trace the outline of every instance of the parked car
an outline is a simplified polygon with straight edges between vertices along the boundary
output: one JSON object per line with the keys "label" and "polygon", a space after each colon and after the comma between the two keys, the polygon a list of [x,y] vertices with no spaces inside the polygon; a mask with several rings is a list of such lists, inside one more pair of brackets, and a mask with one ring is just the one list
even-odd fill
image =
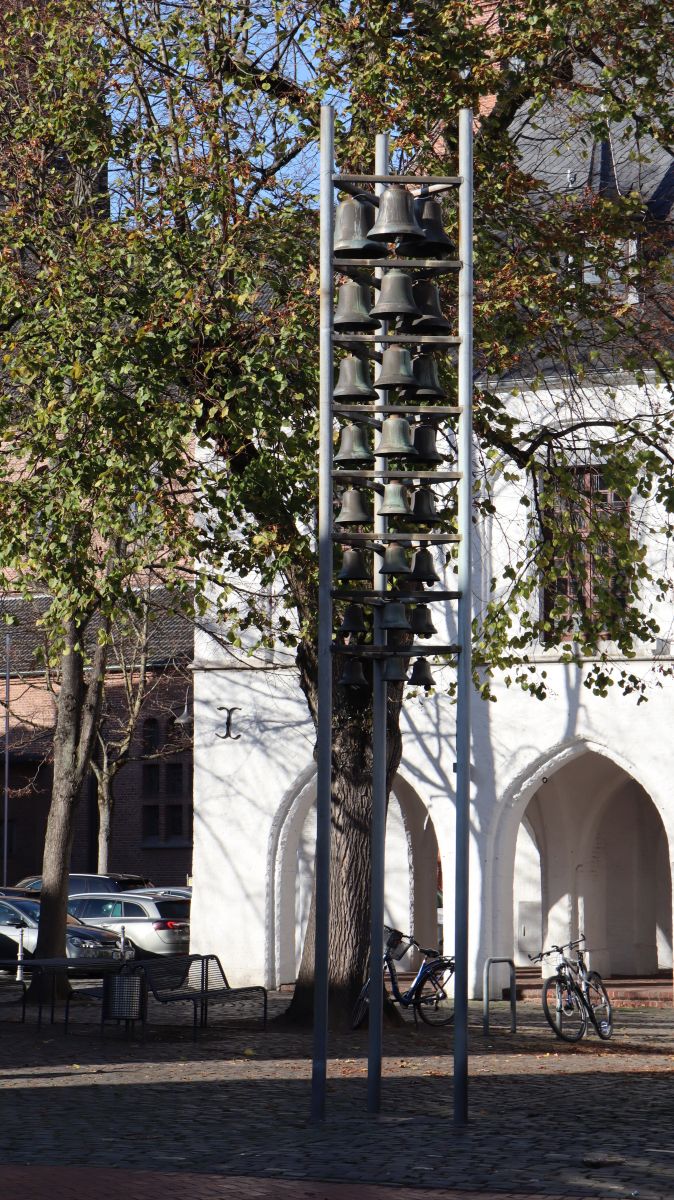
{"label": "parked car", "polygon": [[123,896],[113,896],[108,893],[75,895],[69,898],[68,911],[79,918],[86,924],[105,928],[120,934],[123,926],[126,938],[135,948],[138,956],[156,956],[189,952],[190,929],[190,900],[184,897],[152,895],[125,892]]}
{"label": "parked car", "polygon": [[[148,887],[153,887],[152,881],[139,875],[122,873],[90,874],[85,873],[68,875],[68,895],[81,894],[87,892],[103,892],[114,893]],[[15,886],[35,892],[40,892],[42,885],[42,875],[33,875],[23,879]]]}
{"label": "parked car", "polygon": [[23,887],[0,886],[0,897],[4,896],[10,899],[23,898],[35,898],[35,894],[33,890]]}
{"label": "parked car", "polygon": [[[37,942],[40,903],[38,899],[17,898],[12,900],[0,896],[0,958],[13,959],[17,957],[21,929],[23,931],[24,955],[32,958]],[[66,958],[77,960],[94,960],[129,959],[135,956],[135,950],[129,946],[123,948],[119,935],[106,929],[86,925],[74,916],[69,915],[66,928]]]}

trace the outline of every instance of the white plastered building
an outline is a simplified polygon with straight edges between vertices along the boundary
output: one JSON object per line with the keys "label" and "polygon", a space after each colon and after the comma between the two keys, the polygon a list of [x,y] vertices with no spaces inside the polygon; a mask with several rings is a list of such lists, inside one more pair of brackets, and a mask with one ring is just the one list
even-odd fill
{"label": "white plastered building", "polygon": [[[486,957],[511,957],[520,965],[543,946],[586,933],[592,965],[606,975],[649,975],[672,966],[672,866],[674,859],[674,751],[672,683],[660,672],[670,661],[670,645],[665,640],[629,659],[629,671],[645,682],[647,702],[614,686],[604,698],[583,687],[584,670],[542,647],[531,655],[546,672],[548,696],[543,702],[496,678],[494,704],[473,696],[472,802],[470,877],[470,941],[471,993],[478,996]],[[263,982],[272,988],[293,982],[299,962],[312,887],[315,819],[314,729],[291,661],[237,658],[204,631],[197,636],[194,679],[195,725],[193,950],[219,953],[234,983]],[[453,667],[434,668],[438,687],[431,696],[414,695],[402,706],[403,755],[391,798],[387,834],[387,910],[390,921],[430,945],[438,938],[437,863],[442,869],[445,950],[453,948],[455,706],[442,689]],[[496,488],[496,515],[476,540],[473,568],[476,605],[489,578],[502,572],[525,514],[512,481]],[[433,614],[440,639],[452,641],[452,608]],[[664,631],[672,615],[644,595]]]}

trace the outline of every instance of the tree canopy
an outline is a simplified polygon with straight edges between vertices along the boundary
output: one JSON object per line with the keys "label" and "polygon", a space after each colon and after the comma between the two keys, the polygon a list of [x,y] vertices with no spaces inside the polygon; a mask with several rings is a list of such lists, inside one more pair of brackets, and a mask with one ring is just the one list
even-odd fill
{"label": "tree canopy", "polygon": [[[341,4],[136,0],[35,0],[6,6],[1,22],[0,281],[4,373],[1,567],[12,585],[43,586],[54,596],[53,617],[113,607],[138,572],[153,566],[177,580],[191,555],[272,581],[312,557],[316,419],[316,130],[320,102],[336,104],[341,166],[369,165],[375,129],[394,130],[396,166],[441,171],[455,152],[456,111],[467,104],[480,113],[476,149],[477,429],[484,456],[483,507],[490,508],[490,479],[513,466],[534,484],[534,520],[512,572],[512,589],[488,613],[482,659],[514,654],[506,605],[520,605],[532,577],[569,551],[562,528],[545,523],[545,490],[574,487],[568,472],[572,425],[581,426],[588,455],[602,462],[619,492],[654,489],[667,502],[671,489],[669,456],[662,451],[671,427],[668,399],[590,425],[579,401],[541,429],[539,412],[509,408],[492,383],[518,374],[543,381],[551,368],[573,379],[576,400],[589,373],[601,366],[671,381],[669,224],[651,213],[642,180],[671,141],[671,17],[655,5],[500,3]],[[643,166],[630,174],[630,190],[592,186],[592,155],[604,143]],[[601,616],[622,647],[651,632],[630,603]],[[627,595],[633,598],[646,567],[628,533],[621,548]],[[574,180],[561,189],[550,167],[566,147],[574,147]],[[192,516],[206,502],[225,517],[201,539]],[[212,464],[193,455],[194,435],[219,452]],[[580,641],[593,646],[592,616],[580,614]],[[541,634],[537,619],[527,618],[524,639]],[[625,244],[639,242],[639,257],[625,257]],[[585,262],[592,263],[593,284],[583,284]],[[648,303],[626,303],[628,288]]]}

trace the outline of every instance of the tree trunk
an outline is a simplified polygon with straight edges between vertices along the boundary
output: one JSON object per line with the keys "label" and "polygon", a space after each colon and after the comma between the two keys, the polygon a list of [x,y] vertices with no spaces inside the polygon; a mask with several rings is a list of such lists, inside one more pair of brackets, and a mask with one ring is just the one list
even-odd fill
{"label": "tree trunk", "polygon": [[[366,977],[370,942],[371,840],[372,800],[372,712],[370,695],[335,686],[333,694],[333,743],[331,805],[331,895],[329,953],[329,1000],[331,1026],[349,1029],[353,1005]],[[314,906],[313,899],[296,987],[287,1015],[290,1020],[309,1025],[313,1018],[313,993],[315,937]],[[399,765],[402,751],[399,721],[403,685],[390,685],[387,712],[387,796]],[[317,666],[315,647],[305,641],[298,650],[301,683],[313,715],[316,720]],[[339,679],[340,665],[336,659],[334,677]]]}
{"label": "tree trunk", "polygon": [[111,776],[107,771],[97,773],[98,795],[97,800],[98,806],[97,870],[100,875],[108,872],[110,838],[113,808],[114,804],[113,783]]}
{"label": "tree trunk", "polygon": [[[95,735],[99,718],[106,661],[105,645],[97,646],[89,672],[89,681],[85,684],[85,668],[80,646],[84,631],[73,620],[68,627],[67,644],[63,655],[53,744],[54,748],[52,797],[48,816],[43,858],[39,924],[35,958],[63,957],[65,953],[68,888],[68,877],[74,829],[74,815],[90,765]],[[57,982],[57,994],[63,995],[68,989],[67,975]],[[37,981],[30,988],[29,999],[37,999]]]}

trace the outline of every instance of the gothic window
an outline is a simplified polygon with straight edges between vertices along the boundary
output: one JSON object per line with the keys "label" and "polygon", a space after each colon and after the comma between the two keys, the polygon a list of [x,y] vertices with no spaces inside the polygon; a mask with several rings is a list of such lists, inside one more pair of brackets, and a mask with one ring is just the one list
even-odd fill
{"label": "gothic window", "polygon": [[620,526],[629,532],[629,503],[606,484],[601,466],[573,468],[574,485],[569,494],[559,494],[546,504],[548,523],[564,533],[569,549],[555,557],[552,565],[551,578],[543,587],[543,619],[550,625],[549,636],[561,632],[570,640],[582,624],[601,622],[600,636],[608,636],[604,618],[607,599],[617,605],[624,604],[625,596],[622,578],[616,568],[616,554],[611,539],[611,529]]}

